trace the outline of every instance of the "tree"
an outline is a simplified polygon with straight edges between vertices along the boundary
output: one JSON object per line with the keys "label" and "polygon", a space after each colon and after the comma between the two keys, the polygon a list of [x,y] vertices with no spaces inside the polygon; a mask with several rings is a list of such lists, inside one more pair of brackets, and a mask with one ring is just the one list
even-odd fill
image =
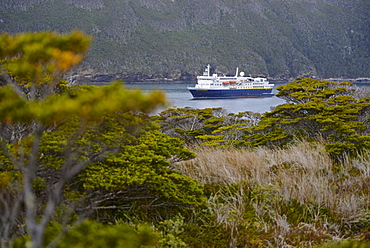
{"label": "tree", "polygon": [[187,107],[186,108],[168,109],[160,113],[159,114],[163,132],[168,134],[173,137],[178,137],[186,142],[190,144],[195,143],[210,146],[238,146],[244,144],[243,137],[247,132],[248,133],[251,127],[258,123],[260,114],[251,112],[248,111],[236,114],[233,113],[227,114],[224,109],[219,108],[194,109]]}
{"label": "tree", "polygon": [[39,161],[48,168],[55,167],[61,167],[67,158],[65,154],[65,149],[80,150],[81,154],[95,153],[106,148],[107,153],[103,160],[87,165],[75,180],[71,180],[68,184],[68,194],[76,200],[83,199],[82,203],[76,210],[80,215],[95,211],[95,216],[105,212],[105,216],[111,215],[111,220],[115,218],[114,214],[106,212],[112,210],[128,210],[137,207],[149,211],[167,207],[199,205],[203,202],[202,195],[202,187],[190,178],[182,175],[171,169],[170,160],[174,162],[195,157],[193,153],[183,147],[183,142],[176,138],[172,138],[160,132],[158,125],[150,120],[150,117],[142,114],[138,115],[130,113],[117,113],[113,115],[105,116],[101,122],[97,122],[90,126],[83,135],[70,145],[71,135],[75,135],[78,123],[66,125],[56,131],[46,133],[41,141],[40,152],[42,156]]}
{"label": "tree", "polygon": [[246,145],[244,140],[244,136],[250,133],[252,127],[256,125],[259,121],[261,114],[248,111],[236,113],[231,113],[224,117],[223,125],[212,131],[210,135],[209,134],[197,136],[198,139],[202,141],[201,145],[208,146],[231,147],[242,147]]}
{"label": "tree", "polygon": [[[90,38],[79,32],[75,31],[70,34],[62,35],[50,32],[34,33],[29,33],[14,35],[3,34],[0,38],[1,76],[0,101],[0,121],[1,137],[0,172],[2,177],[0,190],[1,218],[3,224],[1,228],[1,245],[5,247],[15,235],[29,233],[32,243],[32,247],[41,247],[43,234],[56,209],[62,202],[64,187],[69,181],[74,179],[89,164],[102,162],[107,155],[116,152],[113,146],[108,145],[94,146],[106,140],[97,140],[93,143],[76,146],[96,123],[101,123],[104,116],[117,113],[138,112],[149,112],[165,102],[163,94],[159,92],[153,92],[149,95],[145,95],[139,91],[127,90],[118,83],[105,87],[87,89],[65,90],[65,83],[59,79],[61,75],[82,60],[83,56],[89,45]],[[78,121],[74,129],[65,130],[70,133],[59,140],[54,138],[51,146],[45,148],[39,145],[63,126]],[[63,152],[64,156],[57,164],[49,163],[43,158],[45,149],[53,153]],[[42,173],[56,173],[54,177],[44,182]],[[45,199],[41,203],[37,201],[41,199]]]}
{"label": "tree", "polygon": [[288,103],[277,106],[273,111],[264,114],[260,122],[253,129],[253,133],[246,138],[250,145],[283,145],[297,138],[312,139],[324,139],[327,143],[327,151],[334,155],[339,155],[345,152],[351,152],[355,153],[363,149],[370,148],[369,137],[370,97],[360,97],[362,92],[353,87],[351,83],[338,83],[307,78],[303,78],[287,84],[278,87],[279,92],[276,96],[285,99]]}

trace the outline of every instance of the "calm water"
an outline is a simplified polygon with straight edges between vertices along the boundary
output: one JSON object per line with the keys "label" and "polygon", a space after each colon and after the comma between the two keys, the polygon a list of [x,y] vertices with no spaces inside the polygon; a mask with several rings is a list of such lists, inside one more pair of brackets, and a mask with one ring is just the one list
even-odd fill
{"label": "calm water", "polygon": [[[198,109],[208,108],[212,108],[221,107],[225,109],[230,113],[237,113],[247,111],[251,111],[259,113],[269,112],[271,108],[278,105],[286,102],[281,99],[274,96],[273,97],[257,98],[248,98],[226,99],[207,99],[195,100],[187,89],[188,86],[194,86],[194,84],[175,84],[157,83],[143,84],[139,84],[128,84],[125,86],[132,88],[139,88],[146,92],[155,89],[159,89],[163,90],[166,94],[167,98],[170,102],[170,107],[182,108],[185,107],[190,107]],[[358,86],[370,87],[370,84],[359,84]],[[274,88],[273,93],[277,93],[276,88],[279,84],[275,84]],[[161,111],[160,109],[157,113]]]}

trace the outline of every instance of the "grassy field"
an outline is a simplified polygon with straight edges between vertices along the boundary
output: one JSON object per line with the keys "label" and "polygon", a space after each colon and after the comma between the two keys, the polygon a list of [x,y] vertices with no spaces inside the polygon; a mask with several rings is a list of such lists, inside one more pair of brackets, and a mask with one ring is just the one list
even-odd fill
{"label": "grassy field", "polygon": [[345,157],[340,161],[333,161],[325,151],[324,145],[319,143],[298,142],[287,149],[269,149],[265,148],[249,149],[230,149],[195,147],[191,148],[199,155],[195,159],[177,164],[178,170],[202,183],[209,194],[207,208],[208,214],[213,217],[201,223],[209,228],[221,228],[228,240],[230,247],[311,247],[332,240],[359,239],[369,239],[370,213],[370,162],[369,153],[361,154],[355,159]]}

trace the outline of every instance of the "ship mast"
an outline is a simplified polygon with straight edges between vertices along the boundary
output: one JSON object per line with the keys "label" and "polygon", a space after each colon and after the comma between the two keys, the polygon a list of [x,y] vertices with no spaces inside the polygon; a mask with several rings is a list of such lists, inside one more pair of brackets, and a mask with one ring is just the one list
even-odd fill
{"label": "ship mast", "polygon": [[208,76],[209,78],[210,74],[210,65],[208,64],[206,69],[205,70],[204,74],[202,75],[204,76]]}

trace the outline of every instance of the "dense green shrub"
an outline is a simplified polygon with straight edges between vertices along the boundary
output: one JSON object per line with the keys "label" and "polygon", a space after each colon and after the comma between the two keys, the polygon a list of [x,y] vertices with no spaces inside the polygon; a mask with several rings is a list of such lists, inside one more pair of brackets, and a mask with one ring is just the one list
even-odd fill
{"label": "dense green shrub", "polygon": [[[64,230],[62,228],[58,223],[52,223],[48,227],[43,238],[44,238],[44,247],[70,247],[83,248],[87,247],[96,248],[103,248],[107,247],[122,248],[153,247],[159,241],[159,234],[154,231],[150,226],[145,225],[135,226],[131,226],[125,223],[121,223],[105,225],[96,221],[86,220],[81,223],[79,223],[72,227]],[[23,237],[16,240],[13,245],[14,248],[21,248],[26,247],[30,240],[26,237]]]}

